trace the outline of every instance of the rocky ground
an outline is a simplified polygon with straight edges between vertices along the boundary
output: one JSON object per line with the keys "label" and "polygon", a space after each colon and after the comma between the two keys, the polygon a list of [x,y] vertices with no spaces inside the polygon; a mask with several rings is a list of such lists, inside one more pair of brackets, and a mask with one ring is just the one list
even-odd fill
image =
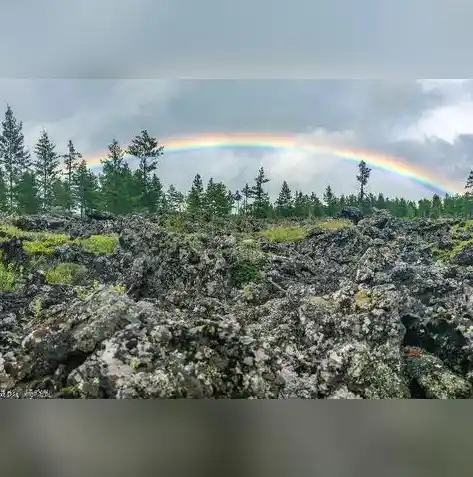
{"label": "rocky ground", "polygon": [[0,392],[5,396],[46,396],[66,398],[274,398],[371,399],[386,398],[467,399],[473,397],[473,224],[456,220],[399,220],[381,211],[352,225],[338,221],[257,231],[258,226],[247,222],[228,226],[226,231],[176,232],[140,217],[79,223],[76,219],[28,217],[0,222]]}

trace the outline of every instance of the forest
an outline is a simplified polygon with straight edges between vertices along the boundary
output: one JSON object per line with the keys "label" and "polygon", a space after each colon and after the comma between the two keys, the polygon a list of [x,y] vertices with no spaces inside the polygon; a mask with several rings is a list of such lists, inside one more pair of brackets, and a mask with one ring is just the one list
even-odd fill
{"label": "forest", "polygon": [[[57,213],[71,214],[80,213],[81,218],[94,211],[117,215],[136,213],[148,213],[166,216],[181,215],[191,218],[209,220],[228,217],[235,214],[259,218],[313,218],[336,217],[344,206],[356,206],[368,210],[374,207],[387,210],[396,217],[415,218],[436,218],[444,216],[470,218],[472,210],[473,173],[467,178],[464,195],[435,195],[418,201],[367,192],[371,170],[364,161],[360,161],[356,178],[358,190],[352,194],[337,196],[328,184],[322,196],[291,189],[290,184],[283,180],[277,200],[271,201],[264,185],[271,181],[263,167],[258,170],[252,184],[243,184],[239,190],[230,190],[225,183],[216,181],[211,177],[205,182],[200,173],[195,176],[189,191],[180,191],[172,184],[165,188],[159,177],[159,160],[165,151],[157,139],[144,130],[134,137],[126,149],[114,138],[108,146],[108,155],[102,159],[102,171],[96,174],[90,169],[82,155],[70,139],[62,154],[46,130],[42,130],[32,152],[26,148],[23,130],[23,123],[16,118],[12,108],[8,105],[1,125],[0,138],[0,212],[21,215]],[[125,158],[129,155],[137,159],[137,168],[133,171]]]}

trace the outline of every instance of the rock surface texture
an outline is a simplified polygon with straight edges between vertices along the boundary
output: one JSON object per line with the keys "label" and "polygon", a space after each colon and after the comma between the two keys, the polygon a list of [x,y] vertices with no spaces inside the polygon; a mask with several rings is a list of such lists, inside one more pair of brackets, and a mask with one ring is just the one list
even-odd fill
{"label": "rock surface texture", "polygon": [[[140,217],[71,226],[67,221],[24,218],[16,226],[25,230],[62,230],[73,239],[109,232],[119,233],[117,249],[111,254],[91,254],[75,243],[58,246],[51,255],[79,264],[98,281],[94,289],[85,295],[76,284],[49,284],[39,268],[30,273],[21,289],[0,292],[0,386],[4,393],[23,393],[42,390],[51,397],[123,399],[136,398],[274,398],[347,399],[470,399],[473,395],[473,248],[469,232],[458,220],[399,220],[382,211],[356,221],[356,225],[336,230],[315,229],[303,239],[290,243],[274,243],[262,238],[241,240],[235,234],[176,234]],[[25,261],[21,236],[0,238],[4,260],[13,266]]]}

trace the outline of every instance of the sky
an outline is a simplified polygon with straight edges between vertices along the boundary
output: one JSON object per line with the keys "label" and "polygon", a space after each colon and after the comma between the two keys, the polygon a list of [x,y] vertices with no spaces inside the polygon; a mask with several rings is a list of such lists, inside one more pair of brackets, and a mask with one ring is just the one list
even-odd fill
{"label": "sky", "polygon": [[[292,133],[332,147],[360,148],[401,157],[406,161],[462,185],[473,163],[473,80],[419,80],[415,81],[357,80],[168,80],[149,79],[117,80],[83,79],[0,79],[0,99],[5,107],[9,102],[19,120],[23,121],[28,147],[32,148],[42,129],[46,129],[62,153],[67,143],[70,138],[86,158],[103,154],[114,137],[125,147],[134,135],[145,129],[162,142],[175,135],[192,135],[220,133],[269,133],[275,136]],[[233,148],[210,148],[193,151],[164,153],[157,170],[165,185],[172,183],[182,190],[187,190],[195,174],[200,173],[205,181],[212,177],[217,180],[223,180],[234,190],[252,181],[260,166],[264,167],[271,181],[267,187],[272,196],[277,193],[283,180],[287,180],[291,188],[321,193],[329,183],[337,194],[354,192],[356,188],[356,164],[325,153],[314,153],[298,149],[280,150]],[[373,168],[368,190],[415,199],[430,195],[432,191],[406,177]]]}
{"label": "sky", "polygon": [[[399,0],[395,2],[384,0],[335,0],[276,2],[267,0],[228,2],[201,0],[197,9],[191,0],[83,0],[75,4],[57,0],[23,0],[14,2],[2,0],[2,27],[0,31],[0,103],[9,104],[23,124],[30,149],[44,127],[63,153],[70,138],[87,158],[102,154],[114,137],[125,146],[143,128],[164,142],[169,136],[246,132],[254,134],[291,134],[336,148],[367,149],[373,154],[394,155],[438,177],[454,182],[460,190],[473,164],[473,97],[473,80],[405,80],[418,77],[468,77],[470,46],[473,40],[471,0]],[[233,190],[253,181],[259,167],[264,166],[271,181],[267,187],[273,198],[286,178],[291,188],[320,193],[330,183],[337,194],[356,191],[356,163],[337,158],[333,154],[308,152],[303,150],[210,149],[165,154],[157,170],[164,183],[187,189],[196,173],[227,182]],[[433,192],[403,176],[372,169],[369,190],[416,199]],[[338,78],[391,78],[380,80],[310,79],[315,77]]]}

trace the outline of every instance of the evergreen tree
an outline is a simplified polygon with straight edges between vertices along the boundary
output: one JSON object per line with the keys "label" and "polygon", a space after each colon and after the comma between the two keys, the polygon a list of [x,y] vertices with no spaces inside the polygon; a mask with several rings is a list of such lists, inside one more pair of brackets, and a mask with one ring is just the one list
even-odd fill
{"label": "evergreen tree", "polygon": [[181,192],[176,189],[174,185],[171,184],[168,188],[166,195],[167,204],[168,204],[170,212],[177,212],[181,211],[184,201],[184,196]]}
{"label": "evergreen tree", "polygon": [[60,161],[59,156],[55,151],[56,145],[50,139],[46,131],[43,130],[37,143],[34,149],[36,156],[36,160],[33,164],[35,173],[41,210],[46,211],[50,209],[53,205],[54,199],[54,185],[59,173],[58,170]]}
{"label": "evergreen tree", "polygon": [[204,189],[202,179],[199,173],[194,178],[191,188],[187,197],[187,211],[190,215],[195,216],[200,215],[202,211],[203,204],[204,198]]}
{"label": "evergreen tree", "polygon": [[261,218],[269,216],[270,208],[270,203],[268,194],[264,191],[263,186],[264,184],[269,182],[269,179],[267,178],[263,167],[261,167],[258,172],[258,174],[255,178],[255,185],[251,189],[251,197],[255,199],[252,207],[254,215]]}
{"label": "evergreen tree", "polygon": [[9,104],[6,109],[5,117],[2,123],[2,131],[0,135],[0,165],[3,170],[6,188],[7,206],[11,212],[15,206],[15,188],[22,177],[23,173],[28,170],[31,164],[30,159],[30,155],[24,144],[23,123],[17,121]]}
{"label": "evergreen tree", "polygon": [[362,160],[357,167],[359,172],[356,178],[359,183],[359,199],[361,204],[363,204],[365,197],[365,188],[368,182],[370,176],[371,170],[367,165],[365,161]]}
{"label": "evergreen tree", "polygon": [[72,193],[74,202],[79,206],[81,217],[84,217],[91,209],[96,209],[99,201],[98,184],[97,176],[93,172],[88,169],[85,160],[82,160],[74,171],[72,177]]}
{"label": "evergreen tree", "polygon": [[248,183],[246,183],[242,190],[242,194],[244,199],[243,204],[243,210],[245,214],[247,214],[249,210],[249,200],[251,197],[251,189]]}
{"label": "evergreen tree", "polygon": [[149,201],[148,208],[149,212],[154,213],[159,213],[163,214],[166,209],[166,199],[163,186],[161,181],[156,174],[153,174],[151,180],[149,192]]}
{"label": "evergreen tree", "polygon": [[208,183],[204,197],[203,203],[205,208],[206,215],[210,220],[214,217],[224,217],[230,214],[233,202],[233,196],[227,189],[224,183],[221,182],[215,183],[213,179],[211,178]]}
{"label": "evergreen tree", "polygon": [[125,152],[120,146],[115,138],[108,146],[109,151],[107,157],[101,161],[103,167],[102,174],[100,178],[101,192],[105,210],[117,214],[125,214],[133,211],[133,179],[131,171],[124,158]]}
{"label": "evergreen tree", "polygon": [[432,198],[431,215],[430,213],[431,218],[439,218],[442,214],[443,210],[442,209],[442,201],[439,195],[438,194],[434,194]]}
{"label": "evergreen tree", "polygon": [[4,177],[4,173],[0,167],[0,211],[5,211],[7,208],[7,188]]}
{"label": "evergreen tree", "polygon": [[134,137],[131,144],[128,149],[127,153],[139,159],[139,164],[138,168],[141,173],[137,176],[140,180],[140,198],[141,204],[145,209],[149,209],[152,205],[153,197],[150,191],[152,177],[152,173],[157,169],[158,162],[158,158],[163,155],[164,147],[158,144],[158,140],[150,136],[147,130],[142,130],[140,134]]}
{"label": "evergreen tree", "polygon": [[471,170],[469,174],[465,185],[466,193],[468,194],[472,194],[473,190],[473,170]]}
{"label": "evergreen tree", "polygon": [[236,201],[236,211],[238,215],[240,211],[240,201],[242,200],[242,196],[239,190],[236,190],[234,194],[233,195],[233,199],[235,203]]}
{"label": "evergreen tree", "polygon": [[74,199],[73,182],[73,177],[74,173],[79,166],[82,154],[76,151],[72,140],[69,140],[67,145],[68,153],[61,156],[64,160],[66,179],[65,186],[66,198],[66,209],[70,212],[75,205]]}
{"label": "evergreen tree", "polygon": [[320,200],[317,195],[313,192],[310,197],[310,201],[312,209],[312,214],[313,216],[318,218],[323,217],[324,213],[324,210],[322,202]]}
{"label": "evergreen tree", "polygon": [[277,214],[283,217],[290,217],[292,210],[292,194],[290,189],[286,181],[283,181],[281,189],[278,197],[276,201],[276,210]]}
{"label": "evergreen tree", "polygon": [[334,194],[330,185],[328,185],[325,190],[323,197],[323,199],[326,205],[326,214],[330,217],[334,217],[336,213],[336,198]]}
{"label": "evergreen tree", "polygon": [[53,207],[59,209],[63,212],[68,210],[69,197],[67,189],[67,185],[65,181],[60,178],[56,178],[52,184],[53,192]]}
{"label": "evergreen tree", "polygon": [[15,193],[17,204],[17,211],[21,214],[35,214],[39,211],[41,202],[38,196],[38,188],[35,176],[31,171],[25,171],[19,178],[15,186]]}

